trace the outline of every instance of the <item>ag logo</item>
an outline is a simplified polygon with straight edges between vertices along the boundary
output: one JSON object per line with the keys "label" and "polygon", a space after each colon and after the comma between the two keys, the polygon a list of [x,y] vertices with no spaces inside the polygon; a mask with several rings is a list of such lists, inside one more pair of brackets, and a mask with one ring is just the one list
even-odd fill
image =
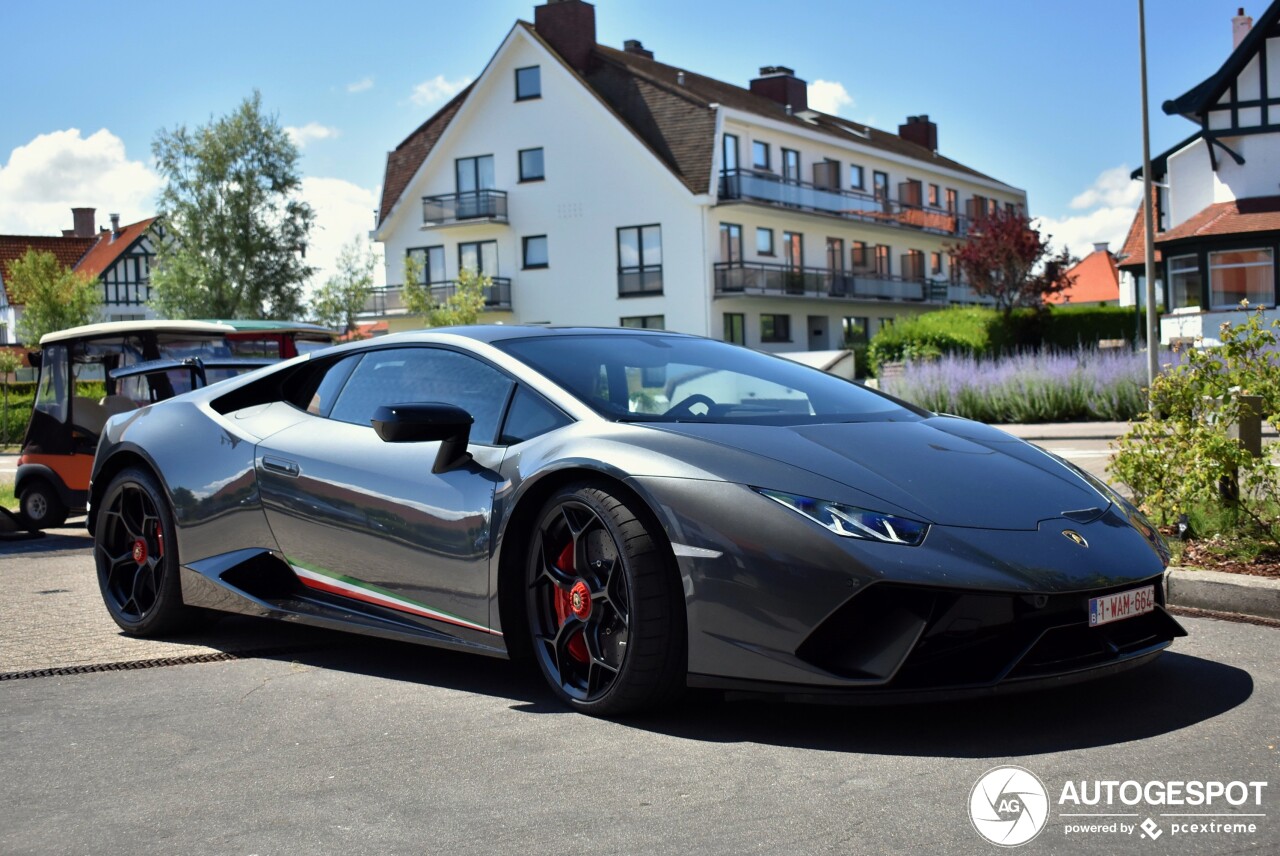
{"label": "ag logo", "polygon": [[973,787],[969,800],[969,815],[975,830],[983,837],[994,844],[1007,847],[1022,845],[1034,839],[1043,829],[1048,819],[1049,803],[1046,791],[1040,780],[1028,770],[1014,766],[1001,766],[986,772]]}

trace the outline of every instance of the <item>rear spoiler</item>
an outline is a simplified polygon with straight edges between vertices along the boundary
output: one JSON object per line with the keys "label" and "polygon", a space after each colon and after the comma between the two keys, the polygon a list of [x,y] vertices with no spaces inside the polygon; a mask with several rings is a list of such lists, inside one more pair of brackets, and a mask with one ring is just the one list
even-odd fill
{"label": "rear spoiler", "polygon": [[232,369],[246,371],[274,364],[277,360],[246,358],[215,358],[206,360],[199,357],[188,357],[153,360],[110,371],[110,377],[115,380],[185,369],[191,373],[193,390],[208,385],[207,370]]}

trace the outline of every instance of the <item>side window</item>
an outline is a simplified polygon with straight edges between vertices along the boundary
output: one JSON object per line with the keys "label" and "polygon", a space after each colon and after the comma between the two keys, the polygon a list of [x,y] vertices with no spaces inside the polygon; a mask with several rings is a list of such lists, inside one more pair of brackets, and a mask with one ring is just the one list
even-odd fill
{"label": "side window", "polygon": [[313,378],[309,378],[302,391],[302,397],[306,401],[294,401],[299,406],[303,406],[308,413],[324,417],[329,416],[338,394],[363,355],[357,353],[330,365]]}
{"label": "side window", "polygon": [[571,420],[560,411],[535,393],[531,392],[522,386],[518,388],[513,399],[505,421],[499,443],[503,445],[512,445],[538,436],[569,424]]}
{"label": "side window", "polygon": [[378,406],[414,402],[442,402],[462,407],[475,419],[470,436],[475,443],[492,444],[513,382],[495,369],[468,355],[437,348],[419,347],[368,351],[351,373],[330,413],[330,418],[368,427]]}

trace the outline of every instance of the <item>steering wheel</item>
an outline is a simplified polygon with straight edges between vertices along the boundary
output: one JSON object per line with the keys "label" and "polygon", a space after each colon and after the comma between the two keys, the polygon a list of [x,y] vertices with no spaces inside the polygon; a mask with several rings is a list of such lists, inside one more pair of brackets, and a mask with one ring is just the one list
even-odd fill
{"label": "steering wheel", "polygon": [[684,415],[693,416],[692,407],[701,404],[706,406],[709,414],[716,405],[716,402],[708,396],[700,393],[694,393],[672,406],[663,414],[664,416],[677,415]]}

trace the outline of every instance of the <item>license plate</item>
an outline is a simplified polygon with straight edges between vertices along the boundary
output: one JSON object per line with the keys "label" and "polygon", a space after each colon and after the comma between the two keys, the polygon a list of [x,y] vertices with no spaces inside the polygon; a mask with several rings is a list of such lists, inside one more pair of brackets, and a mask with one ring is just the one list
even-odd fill
{"label": "license plate", "polygon": [[1089,626],[1097,626],[1151,612],[1155,608],[1154,585],[1089,599]]}

